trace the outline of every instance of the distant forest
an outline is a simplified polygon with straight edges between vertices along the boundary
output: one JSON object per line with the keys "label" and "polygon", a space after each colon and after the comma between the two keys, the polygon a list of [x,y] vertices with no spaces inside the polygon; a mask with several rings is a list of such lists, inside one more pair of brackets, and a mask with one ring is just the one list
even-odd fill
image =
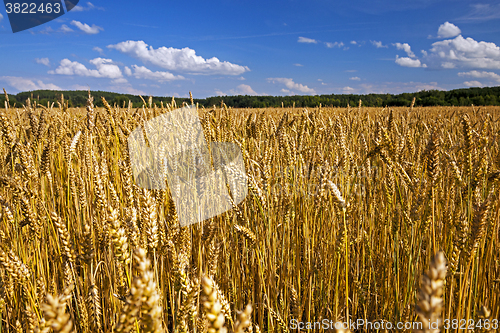
{"label": "distant forest", "polygon": [[[204,99],[194,99],[194,102],[206,108],[224,103],[229,107],[242,108],[291,107],[315,107],[319,106],[348,107],[346,106],[357,107],[361,98],[363,106],[381,107],[386,106],[410,106],[414,97],[416,98],[415,106],[470,106],[471,104],[479,106],[492,105],[500,105],[500,86],[494,87],[459,89],[447,91],[431,90],[412,93],[404,93],[396,95],[390,94],[374,94],[358,95],[354,94],[330,95],[260,96],[250,96],[246,95],[209,97]],[[82,107],[86,105],[88,91],[67,91],[37,90],[35,91],[22,92],[15,95],[8,95],[10,106],[21,107],[29,97],[38,104],[46,105],[53,103],[57,106],[57,101],[61,101],[61,93],[70,107]],[[143,102],[139,96],[134,95],[100,91],[91,91],[96,106],[103,106],[101,99],[103,97],[112,105],[123,106],[127,107],[130,99],[134,108],[142,106]],[[162,97],[154,96],[151,101],[159,106],[161,101],[165,104],[171,102],[172,97]],[[175,98],[177,105],[181,105],[184,101],[190,103],[189,98]],[[0,95],[0,107],[4,109],[5,101],[5,95]],[[143,96],[147,103],[149,96]]]}

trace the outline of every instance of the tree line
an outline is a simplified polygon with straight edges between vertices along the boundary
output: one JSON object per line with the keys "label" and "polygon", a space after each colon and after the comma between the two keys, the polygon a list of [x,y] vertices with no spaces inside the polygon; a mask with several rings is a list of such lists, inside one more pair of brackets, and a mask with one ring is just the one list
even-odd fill
{"label": "tree line", "polygon": [[[243,108],[290,107],[315,107],[319,106],[348,107],[346,106],[357,107],[360,99],[364,106],[373,107],[396,106],[410,106],[414,97],[416,106],[441,106],[500,105],[500,86],[494,87],[458,89],[448,91],[428,90],[413,93],[389,94],[367,94],[363,95],[355,94],[307,95],[283,96],[251,96],[247,95],[210,97],[203,99],[194,99],[194,102],[207,108],[224,103],[227,107]],[[89,91],[66,91],[38,90],[24,92],[13,95],[8,95],[9,105],[19,107],[29,98],[41,105],[56,104],[61,101],[62,94],[69,107],[85,107]],[[101,91],[90,91],[94,99],[94,106],[103,107],[101,97],[104,97],[109,104],[127,108],[130,100],[133,108],[142,107],[143,101],[140,96]],[[162,97],[156,96],[152,98],[152,102],[158,105],[162,102],[166,104],[171,102],[172,97]],[[182,105],[183,102],[190,103],[190,98],[175,98],[177,105]],[[0,107],[4,108],[6,98],[3,94],[0,98]],[[147,103],[150,97],[145,97]]]}

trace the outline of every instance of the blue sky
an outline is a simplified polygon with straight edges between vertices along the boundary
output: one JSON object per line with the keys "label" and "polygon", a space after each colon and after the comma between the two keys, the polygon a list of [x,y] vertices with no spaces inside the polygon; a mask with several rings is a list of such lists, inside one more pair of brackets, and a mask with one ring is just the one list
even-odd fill
{"label": "blue sky", "polygon": [[23,32],[12,34],[5,6],[0,7],[0,85],[10,93],[35,89],[98,90],[157,96],[187,96],[191,90],[195,98],[222,95],[284,95],[360,93],[397,93],[433,89],[448,90],[473,86],[500,86],[500,3],[492,1],[448,1],[426,0],[399,1],[365,0],[338,1],[318,0],[299,1],[295,0],[263,1],[258,0],[168,1],[80,1],[78,7],[55,20]]}

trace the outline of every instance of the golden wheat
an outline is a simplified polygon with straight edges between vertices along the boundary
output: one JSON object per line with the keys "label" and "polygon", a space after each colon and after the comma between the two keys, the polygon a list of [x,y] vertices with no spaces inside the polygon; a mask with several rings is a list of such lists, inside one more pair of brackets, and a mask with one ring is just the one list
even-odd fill
{"label": "golden wheat", "polygon": [[[0,114],[0,322],[1,332],[131,332],[290,332],[291,319],[312,323],[326,318],[334,323],[352,320],[403,322],[441,322],[445,319],[487,320],[492,324],[500,315],[500,232],[500,202],[498,188],[500,176],[500,108],[420,108],[413,101],[410,108],[346,108],[231,109],[224,105],[198,109],[206,141],[229,141],[240,145],[248,179],[248,196],[229,211],[198,224],[181,228],[170,190],[143,190],[135,183],[127,138],[133,130],[156,116],[176,109],[175,99],[154,106],[151,98],[140,108],[111,105],[103,99],[104,108],[95,107],[90,93],[86,109],[71,109],[62,97],[57,107],[40,105],[30,98],[21,109],[10,106],[8,99]],[[239,180],[247,178],[229,167],[226,171]]]}

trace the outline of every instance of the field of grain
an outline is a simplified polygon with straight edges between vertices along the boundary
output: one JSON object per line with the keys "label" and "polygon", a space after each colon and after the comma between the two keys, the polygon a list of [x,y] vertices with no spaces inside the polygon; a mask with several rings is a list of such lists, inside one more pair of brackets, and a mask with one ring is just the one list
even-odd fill
{"label": "field of grain", "polygon": [[[0,332],[292,332],[291,321],[316,322],[326,319],[333,322],[362,319],[373,322],[412,322],[461,319],[491,323],[474,331],[490,330],[500,315],[500,204],[498,188],[500,177],[500,107],[372,108],[260,109],[228,109],[224,105],[198,110],[207,141],[236,142],[243,151],[249,190],[245,200],[226,213],[198,224],[180,228],[169,190],[143,190],[134,183],[127,147],[127,135],[147,120],[176,108],[175,101],[133,109],[110,106],[100,109],[94,108],[90,96],[87,109],[67,109],[64,102],[49,108],[27,101],[23,109],[0,109]],[[319,327],[308,332],[327,331]]]}

